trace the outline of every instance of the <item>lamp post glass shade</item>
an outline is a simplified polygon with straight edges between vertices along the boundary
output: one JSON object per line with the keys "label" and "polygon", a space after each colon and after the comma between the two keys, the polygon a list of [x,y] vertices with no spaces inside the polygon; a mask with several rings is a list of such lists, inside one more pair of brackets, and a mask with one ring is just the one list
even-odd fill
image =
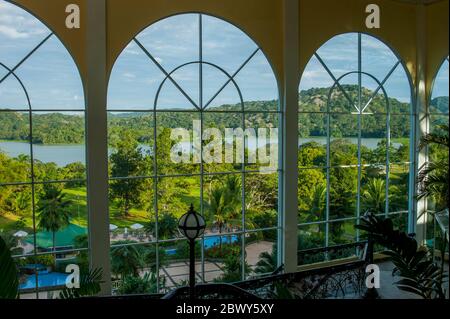
{"label": "lamp post glass shade", "polygon": [[204,218],[194,210],[193,205],[191,205],[189,211],[180,218],[178,224],[179,229],[182,235],[188,239],[193,240],[203,235],[206,225]]}

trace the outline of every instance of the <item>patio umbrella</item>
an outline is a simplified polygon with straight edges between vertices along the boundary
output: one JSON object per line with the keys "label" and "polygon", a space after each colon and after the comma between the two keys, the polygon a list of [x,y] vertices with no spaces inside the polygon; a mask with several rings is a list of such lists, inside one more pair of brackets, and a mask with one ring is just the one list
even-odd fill
{"label": "patio umbrella", "polygon": [[113,224],[110,224],[109,226],[109,230],[112,231],[113,231],[115,230],[119,227]]}
{"label": "patio umbrella", "polygon": [[28,236],[28,233],[24,231],[20,230],[13,234],[14,237],[18,237],[20,238]]}
{"label": "patio umbrella", "polygon": [[143,228],[144,226],[140,224],[137,223],[130,226],[130,228],[132,228],[134,230],[138,230]]}

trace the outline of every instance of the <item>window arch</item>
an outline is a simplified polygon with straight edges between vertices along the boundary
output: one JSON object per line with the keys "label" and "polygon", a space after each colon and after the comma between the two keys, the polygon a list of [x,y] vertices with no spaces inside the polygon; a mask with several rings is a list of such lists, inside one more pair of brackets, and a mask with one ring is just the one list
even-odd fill
{"label": "window arch", "polygon": [[[115,63],[110,79],[108,94],[110,165],[110,216],[120,229],[112,238],[112,276],[120,275],[120,254],[129,247],[150,256],[142,268],[156,275],[154,291],[165,291],[187,280],[186,244],[176,230],[176,221],[193,203],[196,210],[206,217],[208,226],[206,234],[199,242],[198,249],[199,264],[197,269],[199,281],[237,281],[265,272],[262,268],[256,269],[260,250],[271,251],[277,240],[278,218],[278,154],[280,113],[277,82],[271,67],[261,49],[243,32],[229,23],[209,15],[191,13],[176,15],[156,22],[137,35],[124,50]],[[226,255],[236,256],[239,267],[227,269]],[[228,270],[222,271],[213,261],[214,257]],[[132,227],[137,228],[144,226],[143,230],[130,231]]]}
{"label": "window arch", "polygon": [[[429,105],[428,114],[429,126],[428,131],[432,133],[438,133],[443,129],[442,125],[447,125],[448,128],[449,120],[448,121],[449,112],[449,106],[448,102],[449,98],[449,58],[447,57],[443,62],[438,71],[434,80]],[[432,145],[428,147],[428,162],[436,162],[448,157],[448,150],[445,149],[436,145]],[[429,198],[428,203],[428,209],[432,211],[439,211],[447,207],[447,204],[444,198]]]}
{"label": "window arch", "polygon": [[[44,279],[47,275],[36,270],[37,264],[60,267],[61,259],[72,257],[80,264],[87,265],[87,227],[84,118],[85,112],[83,88],[78,70],[71,56],[55,34],[37,19],[24,10],[8,2],[0,0],[0,235],[10,240],[14,258],[19,259],[25,267],[21,268],[22,281],[19,287],[21,295],[46,297],[37,290],[54,290],[55,280],[59,286],[65,283],[65,275],[54,269],[53,281]],[[37,275],[26,275],[30,271],[34,271]],[[56,235],[53,243],[53,231]]]}
{"label": "window arch", "polygon": [[[299,91],[299,178],[298,182],[299,218],[299,251],[360,241],[360,234],[353,227],[368,209],[378,214],[392,217],[406,231],[410,201],[409,186],[411,125],[412,121],[410,80],[401,62],[385,44],[371,36],[360,33],[346,33],[334,37],[321,46],[309,61],[302,76]],[[299,253],[299,264],[314,262],[305,254]]]}

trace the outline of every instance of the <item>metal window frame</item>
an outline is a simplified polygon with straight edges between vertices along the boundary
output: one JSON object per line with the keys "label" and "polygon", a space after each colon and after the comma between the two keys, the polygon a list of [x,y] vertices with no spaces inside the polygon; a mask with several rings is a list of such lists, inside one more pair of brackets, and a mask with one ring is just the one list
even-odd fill
{"label": "metal window frame", "polygon": [[[408,204],[409,208],[408,215],[411,215],[411,202],[414,195],[411,191],[411,177],[412,173],[411,166],[414,162],[411,156],[408,162],[396,163],[390,163],[390,153],[389,151],[391,139],[390,123],[391,115],[396,115],[409,116],[411,124],[411,130],[415,113],[412,109],[413,102],[413,98],[411,97],[409,113],[391,113],[391,108],[389,98],[384,86],[399,65],[403,65],[399,57],[396,56],[396,61],[387,74],[381,81],[373,75],[362,70],[362,35],[371,36],[360,32],[354,32],[357,36],[357,47],[358,69],[354,71],[349,71],[338,77],[336,77],[321,56],[316,51],[313,56],[328,74],[334,83],[328,92],[326,110],[311,112],[299,108],[298,113],[303,115],[320,114],[326,117],[326,166],[298,167],[299,170],[314,169],[326,170],[326,197],[325,220],[316,222],[302,223],[298,223],[298,227],[319,224],[325,224],[325,247],[328,247],[330,243],[329,234],[329,224],[335,222],[353,220],[359,223],[361,215],[361,184],[362,168],[377,165],[374,163],[367,164],[362,163],[361,150],[362,134],[363,130],[361,120],[363,115],[368,115],[365,111],[378,93],[381,91],[384,97],[386,113],[376,113],[376,115],[382,115],[386,116],[386,160],[383,164],[386,170],[385,183],[385,195],[386,199],[384,217],[405,212],[389,212],[389,195],[390,165],[395,164],[407,165],[410,166],[408,182]],[[330,219],[330,170],[333,168],[346,168],[351,167],[357,168],[358,172],[358,176],[356,194],[356,206],[355,217],[351,217],[338,219]],[[353,165],[332,165],[330,161],[331,147],[331,117],[334,115],[347,115],[350,114],[357,114],[357,164]],[[355,107],[358,112],[333,112],[330,107],[331,95],[336,88],[343,93],[349,104]],[[340,83],[342,79],[351,74],[357,74],[358,78],[358,86],[357,105],[352,99]],[[377,83],[378,87],[372,94],[367,103],[362,104],[362,76],[369,77]],[[409,135],[410,145],[410,156],[414,149],[414,135],[411,131]],[[358,229],[354,240],[358,241],[360,235]],[[411,90],[411,82],[409,81],[410,88]],[[381,41],[373,37],[377,41]]]}
{"label": "metal window frame", "polygon": [[[204,60],[203,55],[203,13],[195,13],[198,17],[199,55],[198,60],[184,63],[169,71],[164,68],[144,45],[134,36],[133,41],[138,45],[150,61],[154,63],[165,76],[159,85],[154,100],[152,109],[126,109],[116,108],[107,109],[107,113],[135,113],[146,112],[153,115],[153,153],[157,154],[157,146],[158,113],[186,113],[199,114],[201,123],[201,134],[203,134],[204,115],[216,113],[227,114],[237,114],[241,117],[243,130],[245,130],[245,122],[247,114],[278,114],[278,125],[281,126],[282,113],[278,99],[277,110],[246,110],[243,96],[240,88],[235,79],[240,72],[261,50],[258,46],[241,64],[234,73],[230,73],[218,65]],[[176,242],[183,239],[160,240],[158,234],[158,189],[158,178],[174,178],[200,176],[200,214],[204,215],[205,210],[203,206],[204,192],[204,176],[214,176],[241,175],[241,183],[242,223],[241,230],[233,233],[222,233],[221,236],[234,235],[240,236],[241,244],[241,279],[243,280],[247,277],[246,270],[245,246],[246,234],[276,229],[281,230],[280,224],[274,228],[246,229],[246,209],[245,204],[246,198],[246,186],[245,179],[247,175],[261,173],[257,170],[247,170],[245,158],[240,170],[225,172],[205,172],[203,162],[203,143],[201,143],[200,154],[200,173],[184,174],[160,174],[157,162],[157,156],[153,156],[153,175],[141,177],[110,177],[109,181],[121,179],[140,178],[153,179],[154,194],[155,228],[155,240],[149,244],[155,244],[156,254],[156,273],[159,274],[159,243]],[[199,70],[199,104],[195,103],[193,98],[188,95],[172,76],[176,71],[186,66],[198,64]],[[167,80],[174,84],[177,89],[183,94],[194,108],[188,109],[168,109],[158,107],[159,98],[163,87]],[[205,103],[203,93],[203,65],[211,66],[226,76],[227,80],[211,98]],[[230,83],[235,88],[239,96],[240,110],[235,111],[225,110],[212,110],[208,108],[215,99]],[[201,256],[201,278],[205,283],[205,268],[204,239],[212,236],[203,235],[201,239],[202,243]],[[278,174],[278,181],[281,177],[282,171],[282,154],[278,153],[278,169],[270,170],[270,174]],[[282,134],[278,135],[278,145],[282,145]],[[244,155],[247,138],[244,134],[243,151]],[[161,291],[158,275],[157,282],[157,292]],[[279,202],[281,193],[280,185],[277,185]],[[147,245],[150,243],[136,243],[136,245]],[[280,209],[276,210],[280,215]],[[115,244],[110,247],[117,247]],[[253,41],[249,36],[249,41]]]}

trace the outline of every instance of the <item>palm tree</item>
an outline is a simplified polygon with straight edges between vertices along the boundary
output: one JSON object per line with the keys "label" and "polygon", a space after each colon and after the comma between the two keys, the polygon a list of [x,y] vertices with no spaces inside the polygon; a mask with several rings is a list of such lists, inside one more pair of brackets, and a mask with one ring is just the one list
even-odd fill
{"label": "palm tree", "polygon": [[444,208],[449,207],[449,171],[448,172],[449,160],[448,154],[449,148],[449,125],[447,124],[437,126],[438,130],[432,133],[429,133],[422,137],[419,144],[419,149],[422,149],[426,147],[440,148],[446,150],[441,154],[444,156],[438,156],[427,163],[420,171],[418,177],[418,186],[419,190],[418,195],[418,199],[427,198],[431,198],[435,200],[439,208]]}
{"label": "palm tree", "polygon": [[119,246],[111,248],[111,269],[114,274],[119,275],[123,278],[129,275],[138,276],[139,272],[143,265],[143,256],[140,249],[135,245],[129,245],[134,243],[136,243],[132,241],[119,241],[114,244]]}
{"label": "palm tree", "polygon": [[275,243],[273,246],[272,252],[270,253],[266,251],[261,253],[259,256],[259,260],[256,265],[254,272],[258,274],[266,274],[271,273],[277,269],[278,263],[277,249],[277,245]]}
{"label": "palm tree", "polygon": [[221,234],[224,226],[226,222],[227,214],[227,207],[225,191],[222,187],[217,188],[213,188],[210,192],[209,197],[209,211],[212,216],[214,223],[218,226],[219,234],[219,239],[220,251],[222,248],[222,238]]}
{"label": "palm tree", "polygon": [[47,184],[44,188],[44,193],[40,199],[37,209],[38,213],[38,228],[39,228],[52,233],[53,251],[56,256],[56,247],[55,238],[56,232],[70,223],[71,212],[67,209],[71,204],[70,200],[65,199],[65,194],[59,189],[53,185]]}
{"label": "palm tree", "polygon": [[323,214],[325,210],[326,196],[326,186],[322,183],[314,186],[314,188],[310,198],[310,206],[312,215],[317,217],[317,220],[322,220],[323,218]]}
{"label": "palm tree", "polygon": [[385,212],[386,198],[386,184],[384,179],[378,178],[372,178],[368,180],[365,188],[362,193],[363,201],[363,205],[366,209],[370,209],[373,213],[379,214]]}

